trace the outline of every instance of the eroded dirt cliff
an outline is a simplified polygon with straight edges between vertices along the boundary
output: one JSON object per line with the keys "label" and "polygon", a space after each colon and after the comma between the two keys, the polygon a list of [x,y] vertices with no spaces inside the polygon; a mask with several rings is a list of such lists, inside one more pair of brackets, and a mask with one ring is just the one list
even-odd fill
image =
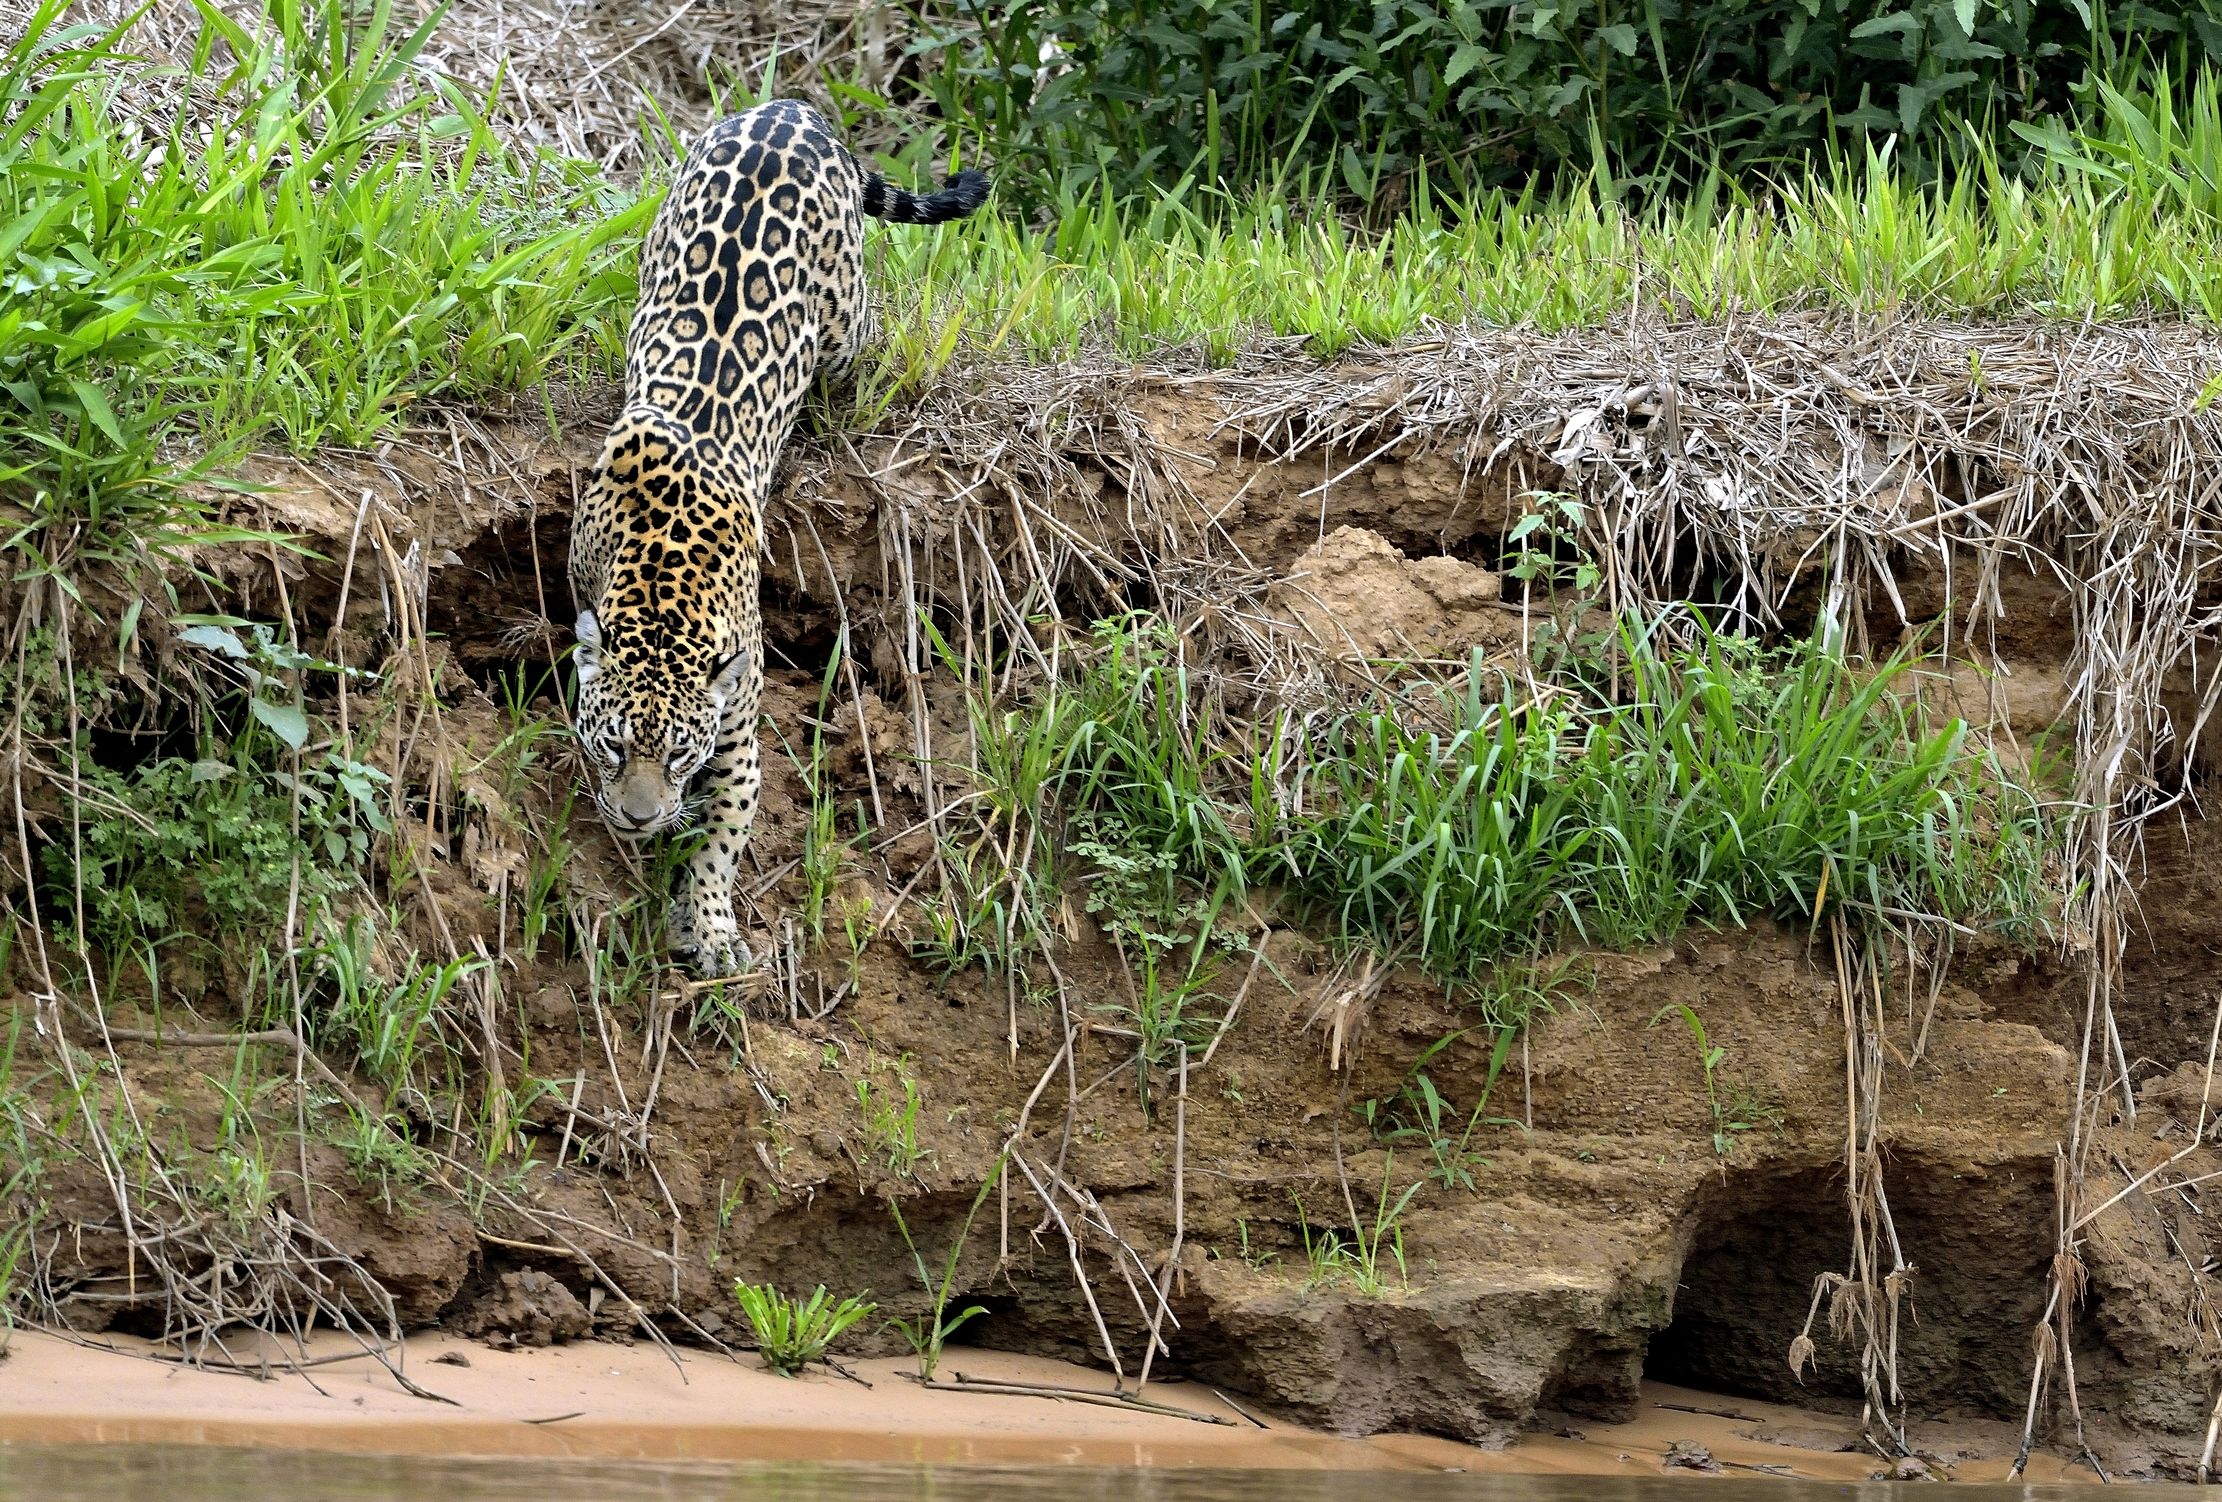
{"label": "eroded dirt cliff", "polygon": [[[2138,1109],[2088,1085],[2106,1058],[2084,1058],[2089,961],[2054,941],[1963,936],[1935,993],[1911,969],[1857,997],[1831,932],[1758,924],[1642,951],[1548,956],[1550,1002],[1507,1050],[1486,1017],[1414,971],[1336,955],[1260,902],[1201,994],[1219,1028],[1176,1069],[1141,1069],[1120,1009],[1134,976],[1079,901],[1066,902],[1055,963],[1012,973],[938,963],[918,896],[946,852],[930,820],[966,795],[971,724],[958,680],[924,671],[921,619],[952,635],[1052,611],[1078,621],[1146,600],[1204,642],[1230,635],[1361,678],[1379,658],[1518,661],[1549,614],[1524,607],[1505,535],[1531,490],[1577,488],[1576,460],[1533,444],[1366,446],[1236,422],[1244,393],[1189,376],[1135,374],[1087,387],[1000,463],[991,436],[926,425],[897,437],[803,441],[767,553],[769,771],[752,859],[754,947],[772,961],[746,1008],[665,977],[614,985],[609,934],[645,878],[572,794],[578,767],[559,733],[516,751],[521,714],[561,724],[547,671],[567,642],[566,523],[607,394],[567,396],[560,440],[529,416],[460,415],[353,463],[264,464],[251,512],[315,550],[231,549],[201,557],[238,615],[290,619],[303,642],[401,687],[379,712],[361,686],[352,711],[402,797],[371,968],[397,976],[413,954],[483,960],[459,990],[452,1045],[472,1078],[525,1082],[514,1137],[481,1160],[380,1178],[316,1130],[274,1155],[289,1243],[373,1279],[399,1319],[503,1339],[741,1339],[733,1279],[871,1292],[888,1315],[924,1308],[890,1201],[934,1264],[999,1171],[964,1245],[954,1304],[985,1306],[963,1340],[1137,1368],[1165,1277],[1162,1368],[1188,1371],[1289,1414],[1343,1430],[1420,1429],[1499,1443],[1555,1414],[1625,1416],[1641,1375],[1774,1398],[1855,1404],[1869,1388],[1836,1275],[1855,1274],[1846,1189],[1850,1008],[1881,1018],[1878,1161],[1900,1268],[1888,1281],[1902,1398],[1920,1412],[2020,1418],[2056,1263],[2062,1144],[2077,1130],[2118,1173],[2085,1204],[2072,1341],[2081,1415],[2128,1468],[2184,1465],[2213,1402],[2215,1234],[2201,1204],[2211,1033],[2222,847],[2199,819],[2155,825],[2112,1006]],[[175,1331],[174,1278],[221,1278],[205,1237],[164,1246],[126,1223],[93,1158],[52,1157],[33,1260],[54,1315],[81,1330]],[[2021,746],[2064,722],[2075,622],[2064,583],[2022,567],[1987,572],[1982,661],[1947,670],[1962,710]],[[116,1039],[112,1057],[154,1140],[213,1141],[232,1052]],[[126,971],[102,1001],[112,1027],[215,1033],[244,1022],[244,980],[219,964],[169,968],[162,1014]],[[1949,573],[1913,558],[1861,618],[1879,646],[1972,618]],[[368,1091],[360,1076],[300,1071],[282,1042],[255,1107],[275,1133]],[[828,802],[868,813],[872,835],[834,868],[811,864],[814,814]],[[151,610],[121,675],[150,686],[191,663]],[[565,849],[559,921],[528,939],[528,895],[553,849]],[[1378,1292],[1314,1257],[1325,1236],[1362,1248],[1379,1235]],[[1779,619],[1809,622],[1826,592],[1786,560]],[[429,1143],[450,1104],[403,1096],[393,1107]],[[1716,564],[1686,558],[1695,592],[1722,595]],[[119,724],[111,756],[146,755],[148,733]],[[2056,1439],[2070,1418],[2055,1381],[2042,1413]],[[895,1350],[893,1333],[860,1327],[857,1349]],[[1214,594],[1237,562],[1253,592]],[[73,1024],[88,1060],[112,1046]],[[128,594],[86,601],[112,621]]]}

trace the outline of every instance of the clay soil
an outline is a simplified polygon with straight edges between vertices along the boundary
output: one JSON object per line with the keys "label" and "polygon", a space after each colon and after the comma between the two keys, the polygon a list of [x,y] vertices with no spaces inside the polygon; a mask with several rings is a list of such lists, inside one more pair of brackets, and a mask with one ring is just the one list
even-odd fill
{"label": "clay soil", "polygon": [[[382,1283],[407,1327],[471,1340],[467,1384],[544,1359],[484,1351],[598,1340],[570,1360],[662,1381],[650,1324],[708,1372],[708,1342],[745,1343],[732,1280],[872,1293],[888,1316],[924,1307],[889,1201],[937,1263],[1024,1112],[1027,1157],[1061,1170],[1153,1272],[1178,1237],[1166,1346],[1154,1369],[1186,1403],[1216,1388],[1265,1416],[1345,1437],[1407,1431],[1544,1456],[1557,1433],[1659,1417],[1647,1380],[1817,1410],[1835,1434],[1858,1409],[1857,1360],[1819,1313],[1816,1361],[1794,1378],[1787,1356],[1814,1309],[1816,1279],[1847,1266],[1845,1008],[1828,948],[1805,930],[1698,931],[1644,953],[1563,955],[1573,979],[1498,1073],[1460,1185],[1424,1185],[1401,1221],[1405,1273],[1378,1296],[1306,1282],[1306,1238],[1351,1232],[1434,1165],[1426,1144],[1369,1133],[1357,1107],[1394,1098],[1419,1059],[1462,1116],[1484,1094],[1492,1035],[1436,984],[1394,969],[1363,992],[1314,938],[1260,911],[1260,966],[1233,960],[1212,986],[1215,1011],[1242,1004],[1207,1067],[1144,1078],[1112,1010],[1129,980],[1075,900],[1056,975],[943,974],[915,953],[915,892],[935,851],[926,833],[882,841],[847,877],[838,901],[877,932],[858,960],[821,946],[754,1000],[745,1039],[689,1030],[688,1000],[667,989],[595,1021],[578,958],[514,958],[514,892],[528,828],[566,827],[579,892],[619,892],[631,878],[587,809],[556,823],[577,769],[553,754],[516,806],[470,772],[502,736],[501,683],[563,645],[565,522],[600,407],[582,398],[561,443],[483,415],[314,483],[274,463],[263,515],[309,536],[323,557],[222,560],[242,614],[279,612],[363,666],[392,665],[396,585],[421,567],[425,637],[408,646],[439,701],[434,778],[401,831],[438,903],[413,905],[404,944],[508,955],[488,1027],[534,1075],[578,1089],[532,1107],[521,1202],[472,1210],[432,1185],[373,1191],[313,1132],[282,1202]],[[2086,978],[2073,959],[1980,939],[1962,943],[1936,1007],[1900,998],[1884,1102],[1886,1191],[1911,1275],[1897,1373],[1916,1419],[2020,1424],[2053,1249],[2055,1158],[2072,1102]],[[1361,456],[1326,452],[1268,465],[1218,430],[1209,390],[1176,380],[1131,401],[1248,562],[1277,576],[1273,608],[1333,656],[1517,654],[1524,623],[1499,550],[1512,495],[1549,477],[1516,455],[1477,476],[1454,455],[1387,457],[1314,494]],[[962,704],[948,681],[918,685],[939,747],[922,765],[908,712],[889,503],[831,460],[804,469],[769,547],[769,771],[754,852],[758,951],[780,951],[812,800],[792,749],[823,733],[836,795],[893,833],[961,791]],[[2125,1197],[2091,1226],[2075,1352],[2082,1415],[2110,1474],[2184,1474],[2210,1410],[2213,1224],[2194,1190]],[[2197,821],[2157,834],[2117,1016],[2140,1083],[2140,1110],[2102,1116],[2103,1153],[2130,1175],[2175,1153],[2198,1118],[2222,931],[2222,843]],[[989,1195],[963,1251],[955,1303],[985,1307],[960,1340],[1002,1355],[1108,1365],[1097,1317],[1129,1375],[1143,1359],[1147,1305],[1109,1236],[1085,1236],[1089,1305],[1062,1238],[1023,1181]],[[108,1187],[61,1169],[46,1212],[61,1314],[81,1335],[156,1335],[163,1313],[114,1232]],[[217,1060],[125,1042],[122,1074],[168,1136],[212,1130]],[[870,1393],[824,1378],[796,1390],[849,1411],[927,1399],[894,1378],[897,1337],[865,1325],[845,1349],[877,1383]],[[859,1098],[898,1099],[905,1075],[917,1089],[916,1161],[892,1159]],[[1106,1453],[1199,1454],[1218,1441],[1171,1420],[1141,1441],[1105,1427]],[[2067,643],[2035,624],[2013,647],[2033,682],[2065,660]],[[821,714],[823,669],[845,624],[859,671]],[[1725,1053],[1710,1083],[1689,1033],[1661,1009],[1690,1006]],[[922,467],[907,474],[917,516],[954,514],[960,503]],[[7,1392],[62,1357],[25,1337],[4,1369]],[[652,1098],[644,1155],[604,1128]],[[971,1429],[974,1398],[945,1397],[925,1431]],[[198,1004],[207,1027],[237,1016],[220,974]],[[534,1444],[586,1443],[584,1423],[531,1430]],[[1051,1072],[1068,1016],[1085,1023],[1074,1059]],[[2042,695],[2015,701],[2016,732],[2043,727]],[[1443,1454],[1399,1441],[1371,1452],[1384,1463]],[[386,530],[358,547],[362,493]],[[2051,1397],[2044,1433],[2064,1441],[2066,1409]],[[281,1124],[296,1110],[282,1087],[263,1106]],[[1100,498],[1113,478],[1072,455]]]}

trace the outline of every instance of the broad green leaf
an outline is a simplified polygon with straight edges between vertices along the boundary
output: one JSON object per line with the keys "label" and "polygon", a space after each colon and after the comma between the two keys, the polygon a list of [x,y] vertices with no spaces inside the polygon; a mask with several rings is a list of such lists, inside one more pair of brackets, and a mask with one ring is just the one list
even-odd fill
{"label": "broad green leaf", "polygon": [[1454,50],[1444,72],[1443,78],[1445,85],[1455,85],[1482,62],[1488,55],[1488,49],[1478,44],[1469,42],[1462,44]]}
{"label": "broad green leaf", "polygon": [[179,632],[179,639],[187,644],[218,652],[235,659],[245,659],[250,655],[248,649],[233,631],[223,627],[211,625],[192,625]]}
{"label": "broad green leaf", "polygon": [[250,700],[250,709],[254,717],[277,735],[292,750],[299,751],[307,740],[308,723],[304,712],[297,706],[281,704],[257,697]]}
{"label": "broad green leaf", "polygon": [[1849,34],[1852,39],[1862,39],[1891,32],[1904,33],[1917,33],[1921,28],[1921,21],[1911,11],[1899,11],[1863,22],[1853,28]]}

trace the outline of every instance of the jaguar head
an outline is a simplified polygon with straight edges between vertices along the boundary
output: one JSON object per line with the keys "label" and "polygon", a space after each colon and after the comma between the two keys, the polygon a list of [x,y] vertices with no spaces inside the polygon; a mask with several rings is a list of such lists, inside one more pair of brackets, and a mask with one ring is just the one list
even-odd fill
{"label": "jaguar head", "polygon": [[607,640],[594,611],[584,611],[577,621],[574,660],[578,685],[576,731],[593,773],[595,803],[608,826],[621,836],[642,837],[680,825],[693,815],[686,788],[715,752],[725,713],[749,664],[746,651],[731,654],[700,674],[675,667],[667,654],[640,650],[617,631]]}

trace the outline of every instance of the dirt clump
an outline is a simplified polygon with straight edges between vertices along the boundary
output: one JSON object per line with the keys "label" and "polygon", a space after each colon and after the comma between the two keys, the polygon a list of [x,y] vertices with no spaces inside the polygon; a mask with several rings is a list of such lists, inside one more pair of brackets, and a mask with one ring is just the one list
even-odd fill
{"label": "dirt clump", "polygon": [[1410,559],[1375,532],[1344,525],[1301,554],[1269,595],[1269,604],[1314,646],[1336,659],[1417,661],[1448,658],[1462,661],[1474,647],[1497,653],[1519,642],[1519,610],[1503,605],[1500,576],[1463,560],[1442,554]]}
{"label": "dirt clump", "polygon": [[590,1311],[569,1288],[545,1272],[527,1268],[501,1272],[494,1287],[443,1322],[453,1332],[482,1340],[495,1348],[541,1347],[586,1337],[594,1328]]}

